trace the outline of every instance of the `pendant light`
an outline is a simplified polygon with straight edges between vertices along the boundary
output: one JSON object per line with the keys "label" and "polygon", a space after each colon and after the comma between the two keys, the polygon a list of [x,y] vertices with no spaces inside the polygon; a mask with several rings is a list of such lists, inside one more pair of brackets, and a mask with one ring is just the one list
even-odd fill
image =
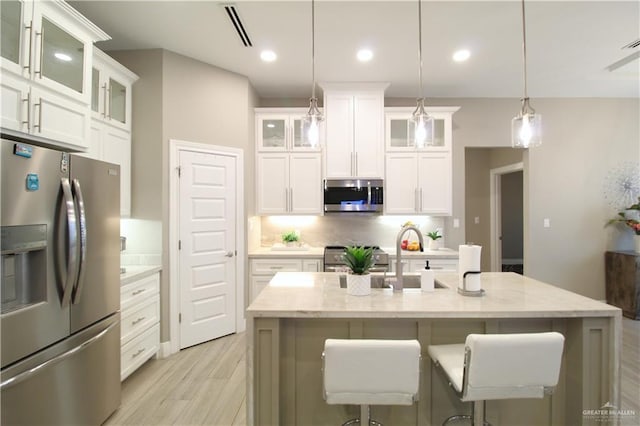
{"label": "pendant light", "polygon": [[525,7],[524,0],[521,1],[522,9],[522,24],[523,46],[523,67],[524,95],[521,101],[521,109],[517,116],[512,119],[512,147],[517,148],[526,148],[539,146],[542,142],[541,137],[541,115],[536,113],[530,104],[527,88],[527,72],[526,49],[526,35],[525,12]]}
{"label": "pendant light", "polygon": [[419,67],[418,79],[419,81],[419,94],[417,100],[417,104],[416,108],[412,114],[411,120],[414,124],[415,128],[414,136],[415,140],[414,145],[420,148],[429,145],[433,145],[433,119],[425,110],[423,92],[422,69],[422,20],[421,5],[422,1],[418,0],[418,19],[419,47],[418,51]]}
{"label": "pendant light", "polygon": [[315,85],[316,87],[315,75],[315,2],[312,0],[312,20],[311,24],[312,34],[312,43],[311,47],[312,59],[312,93],[309,102],[309,108],[304,118],[305,125],[307,133],[308,140],[311,146],[314,147],[318,146],[319,142],[319,128],[320,122],[322,122],[324,118],[317,105],[317,99],[315,93]]}

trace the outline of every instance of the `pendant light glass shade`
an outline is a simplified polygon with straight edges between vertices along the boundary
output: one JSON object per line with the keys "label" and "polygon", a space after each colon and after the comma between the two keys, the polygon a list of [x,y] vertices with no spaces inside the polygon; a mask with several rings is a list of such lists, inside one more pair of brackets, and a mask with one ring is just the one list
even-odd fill
{"label": "pendant light glass shade", "polygon": [[410,119],[415,128],[414,135],[414,146],[421,148],[426,146],[430,146],[434,144],[433,131],[433,119],[425,110],[423,93],[422,72],[422,25],[421,0],[418,0],[418,31],[419,35],[418,39],[419,45],[418,53],[419,65],[419,71],[418,75],[419,85],[419,96],[416,101],[417,105]]}
{"label": "pendant light glass shade", "polygon": [[312,20],[311,24],[312,34],[312,93],[309,102],[309,108],[306,115],[303,117],[304,127],[309,144],[313,147],[317,147],[319,144],[319,127],[324,118],[317,105],[317,99],[315,95],[315,88],[316,84],[315,77],[315,2],[312,0]]}
{"label": "pendant light glass shade", "polygon": [[512,119],[512,147],[517,148],[527,148],[539,146],[542,142],[541,135],[541,127],[542,120],[540,114],[536,114],[534,109],[529,106],[529,98],[522,98],[522,107],[520,113]]}
{"label": "pendant light glass shade", "polygon": [[526,45],[526,32],[525,9],[524,0],[521,1],[522,19],[523,49],[523,67],[524,95],[520,102],[522,102],[521,109],[517,116],[512,119],[512,147],[517,148],[528,148],[538,146],[542,144],[542,119],[540,114],[536,114],[534,109],[530,105],[527,88],[527,68]]}
{"label": "pendant light glass shade", "polygon": [[324,118],[322,114],[319,110],[317,106],[317,98],[313,97],[310,99],[310,103],[308,111],[304,118],[304,128],[309,142],[312,147],[317,147],[319,143],[319,127]]}
{"label": "pendant light glass shade", "polygon": [[417,102],[417,106],[412,115],[411,121],[414,123],[415,129],[414,135],[415,139],[415,147],[422,148],[433,144],[433,118],[427,114],[424,108],[424,98],[418,98]]}

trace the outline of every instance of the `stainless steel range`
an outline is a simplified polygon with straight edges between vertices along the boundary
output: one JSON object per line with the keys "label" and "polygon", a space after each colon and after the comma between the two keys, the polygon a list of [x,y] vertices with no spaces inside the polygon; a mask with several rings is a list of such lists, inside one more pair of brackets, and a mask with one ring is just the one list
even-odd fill
{"label": "stainless steel range", "polygon": [[[324,252],[324,272],[339,272],[345,270],[347,267],[343,258],[345,246],[326,246]],[[374,249],[374,253],[375,265],[369,270],[372,272],[389,272],[389,255],[377,246],[372,246]]]}

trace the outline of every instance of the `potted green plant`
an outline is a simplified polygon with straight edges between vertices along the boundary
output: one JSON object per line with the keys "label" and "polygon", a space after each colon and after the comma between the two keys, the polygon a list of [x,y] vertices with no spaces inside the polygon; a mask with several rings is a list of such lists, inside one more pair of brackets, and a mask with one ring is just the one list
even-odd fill
{"label": "potted green plant", "polygon": [[369,270],[375,264],[373,253],[375,249],[356,246],[349,246],[345,248],[344,260],[347,266],[351,269],[351,273],[347,275],[347,293],[351,295],[362,296],[370,294],[371,290],[371,278],[369,274]]}
{"label": "potted green plant", "polygon": [[429,249],[432,250],[436,250],[438,249],[438,245],[437,240],[443,237],[440,235],[438,230],[434,231],[428,232],[427,235],[429,238]]}
{"label": "potted green plant", "polygon": [[294,231],[290,231],[282,234],[282,239],[283,243],[287,246],[294,246],[298,243],[299,239],[299,238],[298,234]]}

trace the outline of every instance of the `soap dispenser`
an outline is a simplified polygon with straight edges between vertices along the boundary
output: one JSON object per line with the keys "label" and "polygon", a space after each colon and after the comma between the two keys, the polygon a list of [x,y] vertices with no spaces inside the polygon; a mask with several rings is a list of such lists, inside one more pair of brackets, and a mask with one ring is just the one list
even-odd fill
{"label": "soap dispenser", "polygon": [[422,291],[427,292],[434,290],[434,274],[432,270],[429,265],[429,260],[426,260],[426,264],[424,270],[421,271],[421,287]]}

